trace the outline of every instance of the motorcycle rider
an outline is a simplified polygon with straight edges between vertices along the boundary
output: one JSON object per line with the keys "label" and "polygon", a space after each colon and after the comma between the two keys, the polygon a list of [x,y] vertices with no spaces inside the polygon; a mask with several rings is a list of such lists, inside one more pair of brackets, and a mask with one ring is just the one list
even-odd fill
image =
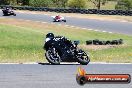
{"label": "motorcycle rider", "polygon": [[56,42],[61,40],[61,42],[63,42],[65,44],[67,44],[65,45],[69,47],[72,46],[72,42],[63,36],[57,36],[55,37],[53,33],[48,33],[46,36],[45,42],[47,42],[51,40],[54,40],[51,42],[55,41],[56,41]]}
{"label": "motorcycle rider", "polygon": [[54,34],[53,33],[49,33],[46,35],[46,39],[45,42],[46,42],[50,40],[54,39]]}
{"label": "motorcycle rider", "polygon": [[12,15],[16,16],[16,15],[12,9],[12,7],[4,7],[2,11],[3,11],[3,15]]}
{"label": "motorcycle rider", "polygon": [[[57,36],[55,37],[53,33],[48,33],[46,36],[45,42],[49,42],[46,44],[51,44],[51,42],[54,43],[58,43],[59,41],[62,45],[67,46],[67,49],[69,46],[69,49],[72,45],[73,46],[72,42],[63,36]],[[53,40],[51,41],[49,40]],[[63,43],[64,44],[62,44],[62,43]]]}
{"label": "motorcycle rider", "polygon": [[12,9],[11,7],[5,7],[4,10],[9,11],[13,10]]}
{"label": "motorcycle rider", "polygon": [[7,8],[6,6],[5,10],[9,10],[8,6]]}
{"label": "motorcycle rider", "polygon": [[56,19],[60,19],[61,17],[62,16],[58,15],[54,18]]}

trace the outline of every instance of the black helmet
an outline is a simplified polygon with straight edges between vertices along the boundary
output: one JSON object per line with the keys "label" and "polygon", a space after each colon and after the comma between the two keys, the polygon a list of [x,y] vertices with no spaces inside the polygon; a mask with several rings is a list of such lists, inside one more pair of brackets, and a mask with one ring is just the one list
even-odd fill
{"label": "black helmet", "polygon": [[46,38],[54,38],[54,34],[52,33],[48,33],[46,36]]}
{"label": "black helmet", "polygon": [[7,10],[9,10],[8,6],[6,9]]}

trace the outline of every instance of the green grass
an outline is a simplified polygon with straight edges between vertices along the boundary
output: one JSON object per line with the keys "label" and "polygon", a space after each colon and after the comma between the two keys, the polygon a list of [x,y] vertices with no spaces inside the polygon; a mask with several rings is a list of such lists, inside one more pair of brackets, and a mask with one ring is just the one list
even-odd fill
{"label": "green grass", "polygon": [[125,47],[121,48],[123,47],[109,49],[94,51],[92,49],[91,54],[91,58],[93,58],[93,61],[99,61],[102,62],[100,61],[104,62],[102,61],[109,62],[115,62],[113,63],[117,62],[116,63],[122,62],[120,63],[125,63],[132,62],[132,46],[128,47]]}
{"label": "green grass", "polygon": [[43,56],[43,52],[42,48],[43,42],[42,43],[43,38],[43,34],[41,33],[39,33],[29,30],[30,29],[17,27],[5,25],[0,25],[0,42],[1,40],[0,45],[0,62],[31,62],[39,60],[37,59],[42,60]]}
{"label": "green grass", "polygon": [[14,26],[2,24],[0,24],[0,62],[21,62],[19,63],[26,62],[42,62],[46,61],[44,56],[44,52],[45,52],[42,47],[43,47],[44,40],[46,33],[51,32],[55,33],[57,35],[63,35],[67,37],[72,40],[78,40],[82,43],[80,44],[84,44],[86,40],[93,39],[108,40],[117,39],[121,38],[125,40],[124,43],[126,43],[122,46],[117,47],[113,48],[98,50],[87,49],[83,47],[82,48],[88,52],[90,53],[91,62],[92,61],[113,62],[132,62],[132,36],[130,36],[119,34],[113,34],[97,32],[92,31],[69,28],[61,26],[55,26],[54,24],[54,27],[50,26],[44,29],[28,27]]}

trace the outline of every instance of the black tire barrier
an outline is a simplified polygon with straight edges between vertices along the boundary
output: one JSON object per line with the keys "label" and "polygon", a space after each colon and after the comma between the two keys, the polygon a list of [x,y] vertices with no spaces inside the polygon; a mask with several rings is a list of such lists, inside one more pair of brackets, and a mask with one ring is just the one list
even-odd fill
{"label": "black tire barrier", "polygon": [[[38,11],[47,11],[51,12],[66,13],[74,13],[89,14],[94,14],[109,15],[119,15],[132,16],[132,11],[129,11],[125,10],[127,11],[121,10],[104,10],[90,9],[79,9],[65,8],[53,8],[43,7],[39,7],[25,6],[10,6],[12,7],[16,10],[23,10]],[[3,7],[8,6],[6,5],[0,5],[1,10]]]}
{"label": "black tire barrier", "polygon": [[96,39],[94,40],[88,40],[86,41],[86,45],[119,45],[123,44],[123,39],[113,40],[109,41],[111,40],[104,41],[98,40],[100,39]]}

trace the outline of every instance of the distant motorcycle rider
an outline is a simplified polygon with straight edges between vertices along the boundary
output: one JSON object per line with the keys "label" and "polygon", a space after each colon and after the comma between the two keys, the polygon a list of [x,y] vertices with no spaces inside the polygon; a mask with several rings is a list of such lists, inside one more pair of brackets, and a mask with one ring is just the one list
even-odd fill
{"label": "distant motorcycle rider", "polygon": [[54,18],[56,19],[60,19],[61,17],[62,16],[58,15]]}
{"label": "distant motorcycle rider", "polygon": [[13,9],[10,7],[5,7],[4,10],[11,11]]}
{"label": "distant motorcycle rider", "polygon": [[16,15],[12,9],[12,7],[4,7],[2,11],[3,11],[3,16],[8,16],[12,15],[16,16]]}
{"label": "distant motorcycle rider", "polygon": [[6,6],[5,10],[9,10],[8,6],[7,8]]}

